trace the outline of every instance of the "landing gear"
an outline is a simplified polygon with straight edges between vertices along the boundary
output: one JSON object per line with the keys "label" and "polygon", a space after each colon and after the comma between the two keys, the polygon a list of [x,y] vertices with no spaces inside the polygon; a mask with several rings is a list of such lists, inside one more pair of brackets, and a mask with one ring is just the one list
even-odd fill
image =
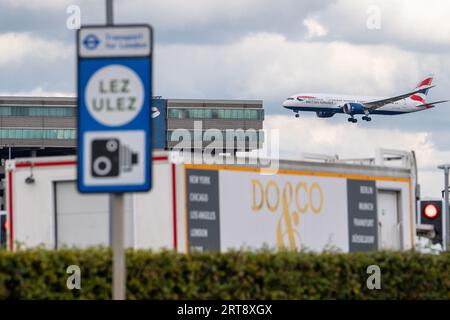
{"label": "landing gear", "polygon": [[356,123],[357,121],[358,120],[353,117],[349,118],[348,117],[348,122]]}
{"label": "landing gear", "polygon": [[299,117],[298,111],[295,115],[296,118],[300,118]]}
{"label": "landing gear", "polygon": [[363,115],[362,120],[369,121],[367,122],[371,121],[371,117],[367,116],[364,116]]}

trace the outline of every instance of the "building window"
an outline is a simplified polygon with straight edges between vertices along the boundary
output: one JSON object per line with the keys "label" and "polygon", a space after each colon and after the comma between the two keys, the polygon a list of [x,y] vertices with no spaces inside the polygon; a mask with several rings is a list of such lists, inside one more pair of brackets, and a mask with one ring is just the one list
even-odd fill
{"label": "building window", "polygon": [[[225,130],[219,130],[225,142],[228,141],[239,141],[254,142],[263,141],[263,135],[262,131],[250,130],[246,131],[240,130],[233,130],[229,131]],[[200,131],[186,130],[189,134],[191,141],[203,141],[206,131]],[[167,130],[167,137],[168,141],[178,141],[172,138],[173,130]],[[209,140],[205,142],[210,142]]]}
{"label": "building window", "polygon": [[6,128],[2,128],[0,131],[0,138],[3,139],[48,139],[53,140],[51,139],[66,140],[72,140],[76,139],[76,129],[26,129]]}
{"label": "building window", "polygon": [[216,108],[168,108],[168,119],[209,119],[250,120],[263,120],[263,109],[248,109],[226,108],[222,109]]}
{"label": "building window", "polygon": [[77,108],[71,107],[31,107],[9,106],[0,106],[0,116],[28,116],[32,117],[37,116],[42,117],[40,116],[47,117],[75,117],[77,114]]}

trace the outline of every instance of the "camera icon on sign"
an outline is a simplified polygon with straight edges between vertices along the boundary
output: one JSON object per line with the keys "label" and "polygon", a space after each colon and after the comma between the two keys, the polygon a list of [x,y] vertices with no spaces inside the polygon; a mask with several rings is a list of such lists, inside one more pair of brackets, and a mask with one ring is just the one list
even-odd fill
{"label": "camera icon on sign", "polygon": [[99,139],[93,140],[91,145],[92,149],[92,158],[91,173],[93,177],[101,178],[102,177],[117,177],[122,172],[128,172],[132,170],[133,166],[138,163],[138,154],[131,151],[129,147],[120,144],[119,140],[115,138],[108,139]]}

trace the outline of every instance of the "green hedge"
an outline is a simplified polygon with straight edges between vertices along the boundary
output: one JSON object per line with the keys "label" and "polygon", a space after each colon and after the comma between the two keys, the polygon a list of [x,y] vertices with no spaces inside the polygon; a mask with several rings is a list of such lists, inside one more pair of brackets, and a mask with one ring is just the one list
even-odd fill
{"label": "green hedge", "polygon": [[[224,254],[213,253],[205,254],[198,253],[186,255],[166,251],[158,253],[140,250],[128,250],[127,255],[127,298],[132,299],[450,299],[450,252],[439,255],[425,255],[417,253],[379,252],[364,254],[324,253],[320,254],[283,252],[275,253],[267,251],[257,252],[232,252]],[[0,250],[0,299],[110,299],[111,278],[111,252],[105,248],[83,250],[61,250],[55,251],[39,249],[20,251],[13,253]],[[66,268],[73,264],[81,266],[81,290],[68,290],[66,286],[67,277]],[[368,290],[365,282],[369,276],[366,272],[367,266],[377,264],[381,269],[381,290]]]}

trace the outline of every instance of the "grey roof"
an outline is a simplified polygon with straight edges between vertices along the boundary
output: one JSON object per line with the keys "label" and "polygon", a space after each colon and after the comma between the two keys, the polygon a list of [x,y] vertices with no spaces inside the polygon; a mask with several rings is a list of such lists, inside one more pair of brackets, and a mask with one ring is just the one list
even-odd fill
{"label": "grey roof", "polygon": [[[77,107],[77,97],[42,97],[20,96],[0,96],[0,106],[59,106],[70,106]],[[261,100],[235,100],[213,99],[165,99],[170,103],[182,103],[191,104],[196,103],[209,104],[213,103],[222,104],[251,104],[262,105],[263,101]]]}
{"label": "grey roof", "polygon": [[0,106],[62,106],[77,107],[77,97],[39,97],[17,96],[0,96]]}

